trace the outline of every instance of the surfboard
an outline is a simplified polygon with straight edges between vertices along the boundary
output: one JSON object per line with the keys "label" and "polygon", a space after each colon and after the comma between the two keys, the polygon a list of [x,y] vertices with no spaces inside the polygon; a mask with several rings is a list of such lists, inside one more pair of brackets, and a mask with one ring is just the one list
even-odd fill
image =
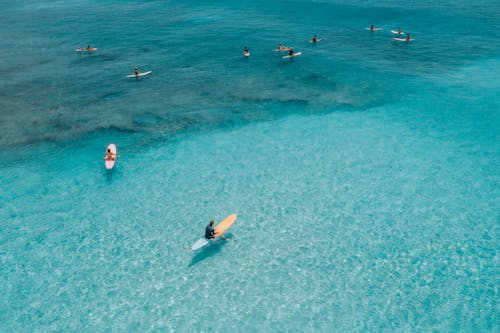
{"label": "surfboard", "polygon": [[76,51],[79,52],[83,52],[98,51],[96,50],[98,49],[93,47],[89,49],[85,48],[77,48]]}
{"label": "surfboard", "polygon": [[400,32],[399,32],[395,30],[391,30],[391,33],[401,35],[405,35],[406,33],[402,31]]}
{"label": "surfboard", "polygon": [[[217,225],[214,229],[214,233],[217,237],[221,237],[224,233],[226,231],[230,228],[237,218],[237,214],[232,214],[227,217],[218,224]],[[213,240],[209,240],[204,237],[203,237],[199,239],[192,245],[191,250],[194,251],[200,249],[213,243]]]}
{"label": "surfboard", "polygon": [[204,237],[203,237],[199,239],[192,245],[191,250],[194,251],[202,248],[210,244],[211,240],[209,240]]}
{"label": "surfboard", "polygon": [[316,43],[321,41],[323,39],[319,38],[317,39],[315,40],[317,41],[311,40],[308,42],[312,43]]}
{"label": "surfboard", "polygon": [[112,152],[111,153],[115,156],[115,159],[113,160],[105,160],[105,165],[106,169],[111,170],[114,166],[116,160],[117,150],[117,149],[115,144],[109,144],[106,150],[107,153],[108,149]]}
{"label": "surfboard", "polygon": [[249,57],[250,56],[250,52],[243,52],[243,54],[245,57]]}
{"label": "surfboard", "polygon": [[374,31],[380,31],[383,29],[381,28],[376,28],[372,29],[369,27],[364,28],[367,30]]}
{"label": "surfboard", "polygon": [[295,56],[299,56],[303,53],[301,52],[297,52],[292,55],[287,55],[282,57],[283,59],[297,57]]}
{"label": "surfboard", "polygon": [[237,215],[236,214],[232,214],[227,217],[217,225],[214,229],[214,231],[215,235],[219,236],[219,237],[223,235],[223,233],[229,229],[235,221],[237,219]]}
{"label": "surfboard", "polygon": [[80,52],[84,52],[97,51],[97,50],[98,49],[93,47],[89,49],[85,48],[78,48],[74,51]]}
{"label": "surfboard", "polygon": [[139,77],[148,75],[152,73],[152,71],[148,71],[146,72],[140,73],[137,75],[133,74],[125,76],[128,78]]}
{"label": "surfboard", "polygon": [[408,40],[405,38],[394,38],[392,39],[398,41],[403,42],[407,42],[412,41],[415,39],[411,38]]}

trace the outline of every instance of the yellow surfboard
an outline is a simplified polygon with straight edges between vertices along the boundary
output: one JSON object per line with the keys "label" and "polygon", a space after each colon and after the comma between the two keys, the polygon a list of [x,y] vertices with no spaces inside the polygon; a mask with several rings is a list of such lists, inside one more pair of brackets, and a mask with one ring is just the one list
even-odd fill
{"label": "yellow surfboard", "polygon": [[[237,215],[236,214],[232,214],[219,223],[214,229],[214,233],[216,237],[218,237],[222,238],[223,233],[229,229],[235,221],[237,219]],[[194,251],[202,248],[214,243],[215,242],[215,238],[210,240],[204,237],[202,237],[192,245],[191,249]]]}
{"label": "yellow surfboard", "polygon": [[237,216],[236,214],[232,214],[227,217],[216,226],[214,230],[214,234],[217,236],[222,236],[224,232],[228,230],[230,228],[237,218]]}

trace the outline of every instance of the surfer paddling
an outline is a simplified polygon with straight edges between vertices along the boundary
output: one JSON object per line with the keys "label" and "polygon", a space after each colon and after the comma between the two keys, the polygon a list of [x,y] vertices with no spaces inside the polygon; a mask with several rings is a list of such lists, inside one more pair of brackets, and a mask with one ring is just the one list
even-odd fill
{"label": "surfer paddling", "polygon": [[85,47],[77,48],[76,51],[81,52],[86,52],[97,51],[97,48],[90,46],[92,45],[88,45]]}

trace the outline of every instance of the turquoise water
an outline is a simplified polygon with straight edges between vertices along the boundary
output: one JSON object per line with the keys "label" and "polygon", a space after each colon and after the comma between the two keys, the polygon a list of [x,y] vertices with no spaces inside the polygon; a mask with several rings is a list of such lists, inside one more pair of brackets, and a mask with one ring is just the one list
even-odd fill
{"label": "turquoise water", "polygon": [[[0,129],[0,327],[7,332],[40,331],[295,331],[318,332],[343,331],[498,331],[499,178],[500,7],[495,1],[404,3],[384,0],[373,3],[342,1],[231,2],[97,1],[3,1],[1,34]],[[234,212],[239,217],[228,233],[230,240],[195,253],[189,251],[210,219],[219,220]],[[102,158],[107,143],[116,142],[120,157],[113,172],[105,172]],[[389,30],[400,27],[411,32],[416,41],[409,44],[392,43]],[[304,55],[289,61],[272,51],[280,42],[294,47]],[[124,78],[136,66],[154,73],[140,80]],[[74,49],[90,44],[100,49],[94,54],[77,54]],[[363,30],[372,23],[385,29],[379,33]],[[315,46],[307,42],[314,33],[324,40]],[[247,60],[240,54],[245,44],[252,52]]]}

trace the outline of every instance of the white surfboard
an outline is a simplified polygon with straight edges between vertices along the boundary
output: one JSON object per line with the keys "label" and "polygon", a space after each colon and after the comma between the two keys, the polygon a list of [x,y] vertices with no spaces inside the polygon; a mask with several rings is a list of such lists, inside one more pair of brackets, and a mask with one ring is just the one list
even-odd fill
{"label": "white surfboard", "polygon": [[204,237],[202,237],[193,244],[191,248],[192,251],[195,251],[209,245],[211,241],[212,240],[209,240]]}
{"label": "white surfboard", "polygon": [[402,31],[400,32],[395,30],[391,30],[391,33],[394,34],[401,35],[405,35],[406,33]]}
{"label": "white surfboard", "polygon": [[86,48],[78,48],[74,51],[81,52],[89,52],[96,51],[99,49],[92,47],[88,49]]}
{"label": "white surfboard", "polygon": [[411,38],[408,40],[405,38],[393,38],[393,40],[403,42],[407,42],[412,41],[415,39]]}
{"label": "white surfboard", "polygon": [[380,31],[383,29],[381,28],[374,28],[372,29],[369,27],[364,28],[367,30],[374,31]]}
{"label": "white surfboard", "polygon": [[128,78],[139,77],[148,75],[152,73],[152,71],[148,71],[146,72],[140,73],[137,75],[133,74],[125,76]]}
{"label": "white surfboard", "polygon": [[243,54],[245,57],[249,57],[250,56],[250,52],[243,52]]}
{"label": "white surfboard", "polygon": [[311,40],[308,42],[312,43],[316,43],[321,41],[323,39],[319,38],[317,39],[315,40],[317,41]]}
{"label": "white surfboard", "polygon": [[301,52],[297,52],[295,53],[291,54],[293,55],[287,55],[282,57],[283,59],[296,57],[301,55],[303,53]]}
{"label": "white surfboard", "polygon": [[107,170],[111,170],[114,167],[117,156],[117,148],[115,144],[109,144],[106,151],[110,150],[114,157],[114,159],[105,159],[105,166]]}

